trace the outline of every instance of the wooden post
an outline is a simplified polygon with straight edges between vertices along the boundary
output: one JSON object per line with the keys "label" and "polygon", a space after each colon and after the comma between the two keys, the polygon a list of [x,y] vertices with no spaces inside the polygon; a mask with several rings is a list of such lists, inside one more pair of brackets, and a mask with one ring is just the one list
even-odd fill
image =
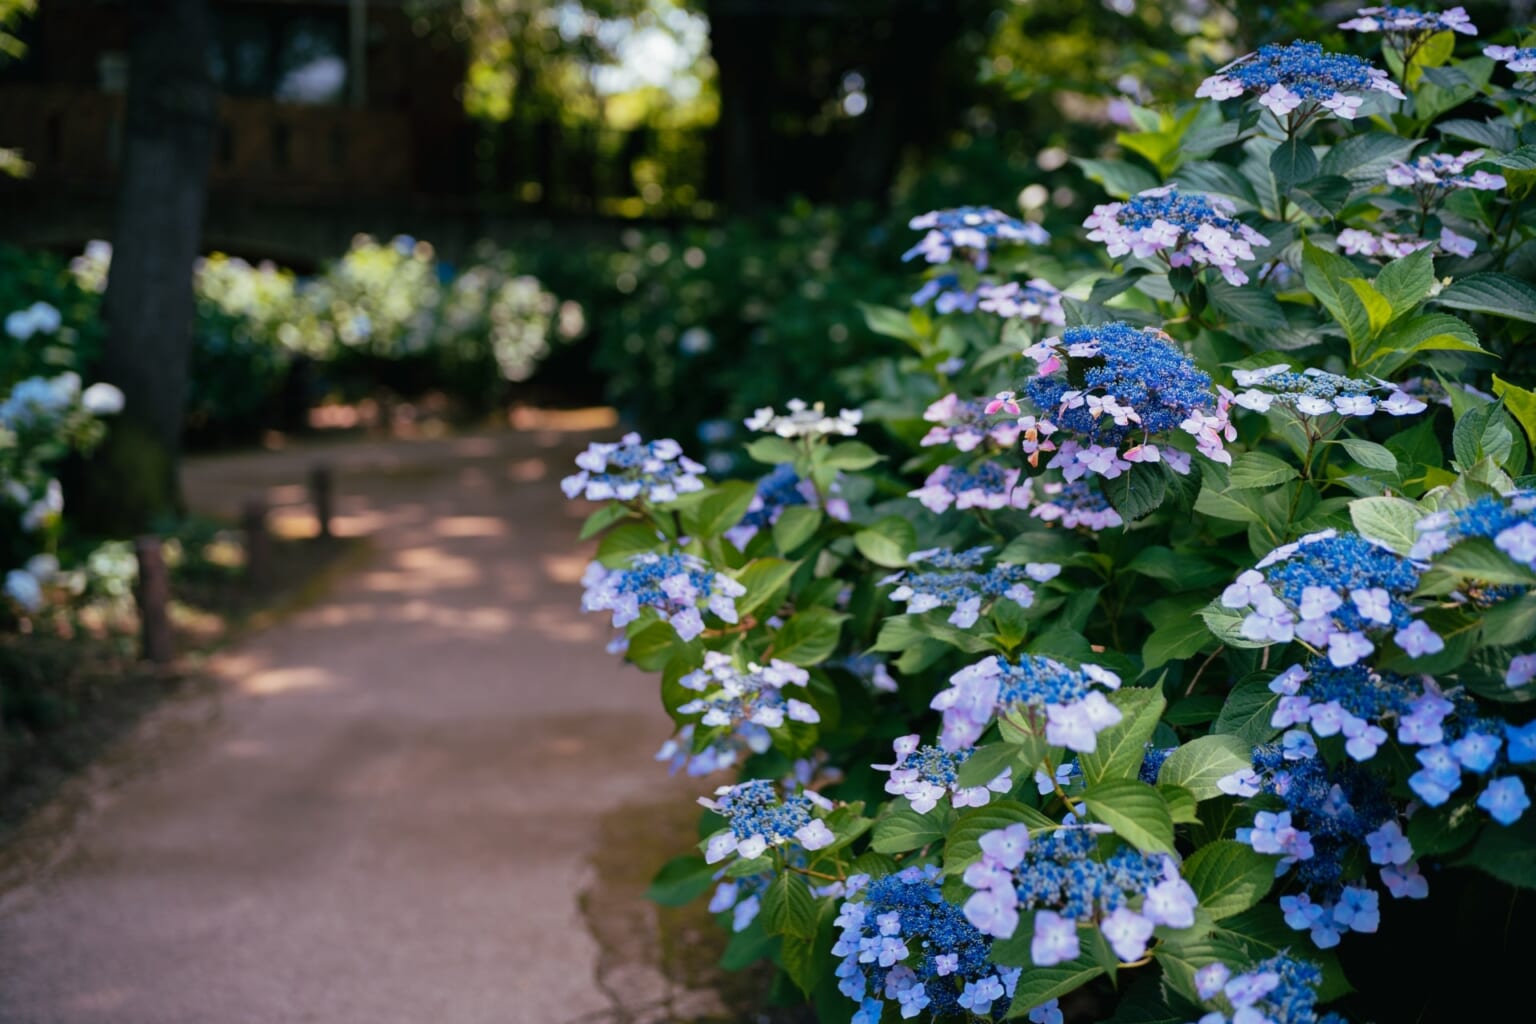
{"label": "wooden post", "polygon": [[242,511],[242,524],[246,549],[246,580],[253,588],[265,585],[271,579],[271,538],[267,526],[268,507],[264,497],[251,497],[244,503]]}
{"label": "wooden post", "polygon": [[160,538],[154,535],[141,535],[135,539],[134,545],[138,566],[136,597],[141,620],[142,655],[144,659],[161,666],[170,665],[174,659],[174,642],[169,616],[170,586]]}
{"label": "wooden post", "polygon": [[331,521],[333,510],[334,476],[329,464],[317,463],[310,470],[310,488],[311,500],[318,525],[317,537],[322,540],[330,540],[333,536]]}

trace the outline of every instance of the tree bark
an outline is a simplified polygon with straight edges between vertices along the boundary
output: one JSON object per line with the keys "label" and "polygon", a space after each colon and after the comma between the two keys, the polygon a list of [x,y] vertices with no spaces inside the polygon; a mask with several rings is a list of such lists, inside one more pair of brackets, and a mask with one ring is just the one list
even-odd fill
{"label": "tree bark", "polygon": [[122,165],[114,224],[112,265],[103,307],[108,336],[96,375],[123,389],[125,410],[111,422],[108,439],[85,466],[80,481],[83,500],[72,500],[73,513],[88,532],[123,536],[146,529],[156,519],[182,511],[178,467],[194,315],[192,272],[200,244],[217,99],[208,63],[210,32],[206,0],[138,0],[131,6],[132,29]]}

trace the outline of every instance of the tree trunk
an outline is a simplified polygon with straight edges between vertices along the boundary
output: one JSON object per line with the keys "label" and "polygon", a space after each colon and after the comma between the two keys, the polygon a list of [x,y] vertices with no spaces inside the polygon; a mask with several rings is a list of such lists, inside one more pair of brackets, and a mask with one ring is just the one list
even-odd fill
{"label": "tree trunk", "polygon": [[86,465],[80,482],[83,500],[72,500],[73,513],[88,532],[122,536],[148,528],[156,519],[181,512],[178,465],[193,325],[192,271],[200,243],[217,99],[208,64],[209,28],[206,0],[137,0],[131,7],[130,75],[110,277],[103,306],[107,337],[97,376],[123,389],[125,410],[111,422],[108,439]]}

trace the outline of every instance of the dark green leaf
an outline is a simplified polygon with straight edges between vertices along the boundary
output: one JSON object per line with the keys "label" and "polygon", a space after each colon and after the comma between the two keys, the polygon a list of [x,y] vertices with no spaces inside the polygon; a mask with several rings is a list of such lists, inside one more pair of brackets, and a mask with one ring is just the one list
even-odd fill
{"label": "dark green leaf", "polygon": [[1250,846],[1231,840],[1221,840],[1197,849],[1183,865],[1183,874],[1197,895],[1200,908],[1216,921],[1242,912],[1257,904],[1269,891],[1275,879],[1275,858],[1258,853]]}
{"label": "dark green leaf", "polygon": [[819,528],[823,517],[821,512],[817,509],[802,505],[784,508],[771,528],[775,545],[782,554],[788,555],[811,538]]}
{"label": "dark green leaf", "polygon": [[1189,790],[1197,800],[1205,800],[1220,794],[1218,780],[1239,770],[1252,767],[1252,743],[1240,737],[1231,735],[1210,735],[1196,738],[1184,744],[1170,754],[1161,767],[1158,778],[1160,783],[1179,785]]}
{"label": "dark green leaf", "polygon": [[717,868],[706,863],[702,857],[695,855],[683,855],[669,860],[654,877],[645,894],[646,898],[663,906],[676,907],[692,902],[710,888],[713,883]]}
{"label": "dark green leaf", "polygon": [[815,665],[826,659],[836,648],[842,624],[849,616],[823,607],[806,608],[790,617],[774,636],[772,656],[799,666]]}
{"label": "dark green leaf", "polygon": [[1093,785],[1112,779],[1131,779],[1137,776],[1145,756],[1146,747],[1166,705],[1161,691],[1156,689],[1125,687],[1111,694],[1109,699],[1122,713],[1121,722],[1097,734],[1095,750],[1078,755],[1079,765],[1088,784]]}
{"label": "dark green leaf", "polygon": [[1114,829],[1115,833],[1139,850],[1148,853],[1173,853],[1173,825],[1167,804],[1157,790],[1143,782],[1127,779],[1111,779],[1090,787],[1082,795],[1089,812],[1098,820]]}
{"label": "dark green leaf", "polygon": [[1441,292],[1434,301],[1443,306],[1536,323],[1536,288],[1518,278],[1503,273],[1483,272],[1461,279]]}
{"label": "dark green leaf", "polygon": [[893,515],[884,517],[865,529],[855,534],[854,541],[860,552],[876,565],[887,568],[908,568],[907,557],[916,546],[916,533],[910,521],[903,517]]}

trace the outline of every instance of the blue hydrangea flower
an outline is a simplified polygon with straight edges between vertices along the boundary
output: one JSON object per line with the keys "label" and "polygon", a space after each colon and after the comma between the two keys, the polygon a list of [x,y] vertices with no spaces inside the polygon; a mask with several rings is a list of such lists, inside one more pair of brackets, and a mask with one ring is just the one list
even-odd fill
{"label": "blue hydrangea flower", "polygon": [[[723,766],[734,762],[737,755],[746,750],[762,754],[770,744],[769,730],[782,727],[786,720],[815,724],[821,717],[811,704],[785,694],[785,686],[807,687],[810,675],[803,669],[775,658],[766,666],[750,664],[742,671],[729,654],[711,651],[705,653],[703,667],[681,677],[679,685],[702,695],[678,706],[678,714],[701,716],[698,724],[710,730],[708,746],[693,759],[689,766],[689,774],[702,774],[705,765]],[[691,724],[685,728],[691,738],[694,730]]]}
{"label": "blue hydrangea flower", "polygon": [[1019,484],[1020,470],[991,462],[983,462],[969,470],[947,464],[939,466],[926,479],[922,487],[907,493],[918,500],[921,505],[940,515],[952,506],[959,509],[978,508],[992,510],[1007,508],[1028,509],[1031,497],[1030,481]]}
{"label": "blue hydrangea flower", "polygon": [[978,269],[986,269],[989,250],[995,246],[1025,244],[1042,245],[1049,241],[1049,234],[1037,224],[1023,221],[988,207],[966,207],[933,211],[912,218],[908,227],[926,232],[923,238],[902,257],[905,262],[920,256],[929,264],[943,264],[957,258],[967,261]]}
{"label": "blue hydrangea flower", "polygon": [[1044,734],[1049,743],[1083,753],[1095,750],[1097,733],[1120,722],[1122,714],[1103,694],[1119,687],[1120,679],[1114,672],[1088,663],[1075,670],[1045,656],[1024,654],[1013,660],[994,655],[951,675],[950,686],[935,696],[930,706],[944,714],[939,743],[948,751],[973,746],[997,714],[1014,713],[1022,717],[1037,734]]}
{"label": "blue hydrangea flower", "polygon": [[1444,645],[1422,622],[1416,627],[1411,597],[1418,584],[1420,568],[1379,543],[1352,532],[1340,533],[1332,529],[1310,534],[1275,549],[1221,594],[1222,606],[1245,612],[1241,633],[1249,640],[1284,643],[1298,638],[1316,650],[1326,650],[1330,663],[1339,668],[1353,665],[1376,650],[1372,637],[1391,633],[1401,647],[1431,653]]}
{"label": "blue hydrangea flower", "polygon": [[753,779],[717,788],[714,799],[699,797],[699,804],[727,818],[728,827],[712,835],[704,844],[706,863],[717,863],[733,853],[747,860],[760,856],[770,848],[795,843],[809,851],[820,850],[836,839],[818,812],[830,812],[835,805],[814,790],[781,793],[771,780]]}
{"label": "blue hydrangea flower", "polygon": [[1089,477],[1066,482],[1042,482],[1038,489],[1040,496],[1030,514],[1047,522],[1057,522],[1069,529],[1084,528],[1095,532],[1123,525],[1123,519]]}
{"label": "blue hydrangea flower", "polygon": [[[1428,408],[1426,403],[1398,388],[1378,381],[1354,379],[1311,368],[1299,373],[1293,372],[1288,364],[1277,364],[1258,369],[1233,371],[1234,380],[1243,390],[1232,396],[1232,404],[1264,413],[1275,407],[1287,409],[1300,418],[1334,415],[1361,417],[1380,411],[1396,416],[1415,414]],[[1378,392],[1391,389],[1386,398],[1375,397]]]}
{"label": "blue hydrangea flower", "polygon": [[594,501],[613,499],[628,501],[644,499],[657,504],[672,501],[680,495],[702,489],[704,466],[684,456],[677,442],[671,439],[643,442],[638,433],[628,433],[617,443],[593,443],[575,459],[579,472],[563,479],[560,486],[568,498],[584,497]]}
{"label": "blue hydrangea flower", "polygon": [[586,589],[582,604],[583,611],[612,610],[614,628],[621,628],[638,619],[643,608],[652,608],[663,621],[670,622],[682,640],[692,640],[704,631],[702,612],[707,610],[729,624],[739,621],[733,599],[745,593],[745,588],[737,581],[708,567],[701,559],[682,553],[661,554],[649,552],[634,555],[626,568],[609,570],[597,562],[590,563],[582,581]]}
{"label": "blue hydrangea flower", "polygon": [[[756,491],[742,519],[723,534],[741,551],[760,530],[771,528],[786,508],[803,505],[820,508],[820,498],[813,483],[800,477],[790,462],[777,466],[759,480]],[[846,523],[852,515],[847,500],[841,496],[840,473],[832,482],[826,504],[827,516]]]}
{"label": "blue hydrangea flower", "polygon": [[989,960],[991,940],[968,922],[959,909],[945,900],[941,891],[942,873],[933,865],[911,867],[873,881],[863,874],[848,878],[847,896],[833,925],[841,930],[832,952],[841,959],[835,972],[842,994],[861,1004],[862,1019],[875,1024],[886,1001],[894,1002],[902,1019],[989,1018],[1002,1015],[1014,993],[1021,969],[995,967]]}
{"label": "blue hydrangea flower", "polygon": [[1155,927],[1187,928],[1194,924],[1197,899],[1171,856],[1143,854],[1122,843],[1106,855],[1099,842],[1100,829],[1072,824],[1033,837],[1022,822],[981,836],[982,859],[966,867],[962,880],[974,891],[964,906],[965,917],[981,932],[999,938],[1011,938],[1017,930],[1020,911],[1035,911],[1030,960],[1042,968],[1075,959],[1081,952],[1079,930],[1086,927],[1097,927],[1119,959],[1129,963],[1143,958]]}
{"label": "blue hydrangea flower", "polygon": [[1406,37],[1419,37],[1447,30],[1468,35],[1476,35],[1477,31],[1465,9],[1459,6],[1443,11],[1423,11],[1414,7],[1387,5],[1358,9],[1356,17],[1339,23],[1338,27],[1363,33],[1381,33],[1389,36]]}
{"label": "blue hydrangea flower", "polygon": [[912,553],[907,557],[912,566],[926,566],[922,571],[900,571],[881,580],[881,585],[897,584],[890,599],[906,604],[906,614],[919,614],[935,608],[950,607],[955,609],[947,621],[963,630],[974,625],[984,610],[997,600],[1008,599],[1025,608],[1033,605],[1034,593],[1028,582],[1044,583],[1059,574],[1062,567],[1053,563],[1027,563],[1023,566],[1001,563],[982,571],[990,546],[981,546],[958,552],[942,549],[931,549]]}
{"label": "blue hydrangea flower", "polygon": [[1210,1011],[1191,1024],[1348,1024],[1343,1018],[1334,1013],[1319,1015],[1315,1008],[1323,977],[1322,970],[1313,963],[1281,954],[1259,962],[1244,972],[1235,974],[1229,965],[1218,962],[1207,965],[1194,972],[1197,994]]}
{"label": "blue hydrangea flower", "polygon": [[1536,72],[1536,47],[1522,47],[1491,45],[1485,47],[1483,51],[1484,55],[1507,66],[1510,71],[1518,73]]}
{"label": "blue hydrangea flower", "polygon": [[1269,239],[1235,218],[1236,206],[1222,197],[1180,192],[1174,184],[1143,191],[1126,201],[1097,205],[1083,226],[1091,229],[1086,238],[1106,243],[1108,256],[1117,259],[1129,254],[1139,258],[1160,256],[1172,267],[1215,267],[1230,284],[1245,285],[1249,279],[1238,263],[1255,261],[1254,246],[1267,247]]}
{"label": "blue hydrangea flower", "polygon": [[1495,546],[1514,561],[1528,568],[1536,569],[1536,494],[1518,493],[1502,497],[1483,497],[1460,509],[1439,511],[1425,517],[1416,524],[1417,538],[1409,556],[1420,559],[1433,558],[1464,540],[1480,537],[1492,540]]}
{"label": "blue hydrangea flower", "polygon": [[1467,172],[1469,166],[1483,159],[1485,150],[1475,149],[1456,155],[1437,153],[1421,155],[1411,162],[1394,162],[1385,173],[1385,180],[1391,185],[1413,189],[1422,208],[1428,208],[1451,191],[1462,189],[1498,191],[1506,187],[1506,179],[1501,175],[1481,170]]}
{"label": "blue hydrangea flower", "polygon": [[959,769],[970,757],[973,751],[968,748],[950,751],[929,745],[920,745],[920,736],[913,734],[896,739],[893,744],[895,755],[894,763],[888,765],[874,764],[871,768],[891,773],[884,787],[887,793],[906,797],[915,811],[926,814],[948,795],[955,808],[986,806],[993,794],[1007,794],[1013,785],[1011,769],[1007,768],[983,786],[963,787],[958,782]]}
{"label": "blue hydrangea flower", "polygon": [[1170,445],[1156,445],[1152,439],[1179,430],[1194,437],[1198,450],[1207,457],[1230,465],[1231,459],[1222,444],[1237,437],[1228,417],[1227,396],[1213,392],[1210,376],[1199,369],[1163,331],[1117,322],[1090,327],[1073,327],[1024,351],[1040,365],[1025,387],[1029,400],[1049,417],[1056,430],[1073,438],[1062,442],[1048,466],[1060,469],[1069,482],[1091,473],[1114,479],[1136,462],[1165,462],[1174,472],[1189,473],[1190,455]]}
{"label": "blue hydrangea flower", "polygon": [[29,306],[9,313],[4,320],[4,330],[10,337],[19,342],[29,341],[34,335],[51,335],[61,328],[64,319],[58,309],[45,301],[36,301]]}
{"label": "blue hydrangea flower", "polygon": [[36,376],[17,381],[0,404],[0,427],[15,433],[28,431],[53,429],[81,400],[81,378],[74,372],[66,372],[51,378]]}
{"label": "blue hydrangea flower", "polygon": [[935,424],[921,440],[920,445],[924,447],[952,443],[960,452],[969,452],[988,441],[1003,449],[1008,449],[1018,442],[1022,428],[1013,419],[1001,418],[986,413],[987,402],[982,400],[962,400],[952,393],[930,404],[922,416],[925,421]]}
{"label": "blue hydrangea flower", "polygon": [[980,286],[971,290],[962,285],[958,275],[953,273],[943,273],[929,278],[911,297],[913,306],[923,306],[933,301],[935,310],[938,314],[947,314],[955,312],[975,312],[980,298]]}
{"label": "blue hydrangea flower", "polygon": [[983,284],[976,289],[980,309],[1006,319],[1061,326],[1066,326],[1061,291],[1044,279],[1036,278],[1023,283]]}
{"label": "blue hydrangea flower", "polygon": [[1253,94],[1277,119],[1288,120],[1292,134],[1307,120],[1324,109],[1343,119],[1354,119],[1368,93],[1381,92],[1401,100],[1406,97],[1386,72],[1353,55],[1327,53],[1315,42],[1301,41],[1285,45],[1271,44],[1233,61],[1203,81],[1195,96],[1220,100]]}

